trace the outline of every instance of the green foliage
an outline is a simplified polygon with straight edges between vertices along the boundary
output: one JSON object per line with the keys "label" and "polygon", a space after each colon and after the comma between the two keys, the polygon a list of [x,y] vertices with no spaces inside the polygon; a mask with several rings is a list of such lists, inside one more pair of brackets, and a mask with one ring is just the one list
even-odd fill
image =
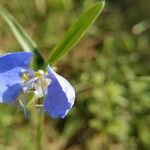
{"label": "green foliage", "polygon": [[75,46],[85,33],[87,30],[94,22],[103,9],[104,5],[104,1],[99,3],[98,3],[93,6],[83,14],[80,17],[77,21],[73,24],[65,35],[52,51],[52,52],[48,61],[51,65],[53,65],[61,59],[69,50]]}

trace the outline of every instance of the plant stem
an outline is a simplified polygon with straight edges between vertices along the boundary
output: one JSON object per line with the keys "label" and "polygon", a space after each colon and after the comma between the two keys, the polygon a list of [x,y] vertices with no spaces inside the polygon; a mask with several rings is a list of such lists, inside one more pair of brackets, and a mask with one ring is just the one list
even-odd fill
{"label": "plant stem", "polygon": [[43,137],[43,127],[44,115],[40,112],[37,111],[36,119],[37,119],[36,134],[36,150],[43,150],[43,139],[42,141]]}

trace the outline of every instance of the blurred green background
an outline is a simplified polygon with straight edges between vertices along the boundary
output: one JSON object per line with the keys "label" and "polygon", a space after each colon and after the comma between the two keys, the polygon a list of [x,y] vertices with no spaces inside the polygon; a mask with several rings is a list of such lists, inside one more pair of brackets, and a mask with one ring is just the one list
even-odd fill
{"label": "blurred green background", "polygon": [[[53,120],[46,115],[44,121],[43,142],[44,150],[128,150],[150,150],[150,81],[148,76],[150,72],[150,12],[150,0],[106,0],[105,9],[87,34],[81,41],[58,65],[58,72],[69,80],[75,86],[77,95],[75,104],[73,108],[65,119]],[[40,48],[43,56],[47,59],[47,55],[55,44],[59,41],[68,28],[81,13],[98,0],[14,0],[8,1],[4,0],[0,0],[0,2],[19,22],[23,27],[36,42]],[[34,149],[36,124],[34,115],[25,119],[22,109],[18,109],[16,113],[16,108],[9,105],[4,105],[0,104],[0,149],[5,150],[30,150]],[[21,47],[2,18],[0,18],[0,53],[15,51],[20,51]]]}

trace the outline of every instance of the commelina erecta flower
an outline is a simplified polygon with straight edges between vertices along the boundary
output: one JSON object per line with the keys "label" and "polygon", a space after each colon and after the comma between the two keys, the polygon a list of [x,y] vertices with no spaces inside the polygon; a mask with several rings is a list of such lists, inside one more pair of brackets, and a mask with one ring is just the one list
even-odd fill
{"label": "commelina erecta flower", "polygon": [[0,103],[10,103],[16,101],[19,97],[19,96],[22,92],[25,96],[26,95],[32,91],[36,94],[37,98],[45,97],[42,105],[43,111],[47,112],[52,118],[64,118],[72,107],[74,103],[75,97],[75,90],[67,80],[53,71],[51,67],[48,64],[46,68],[47,70],[46,74],[44,71],[40,70],[36,72],[34,72],[31,68],[30,70],[30,65],[33,55],[33,53],[29,52],[13,52],[15,53],[10,53],[0,56]]}

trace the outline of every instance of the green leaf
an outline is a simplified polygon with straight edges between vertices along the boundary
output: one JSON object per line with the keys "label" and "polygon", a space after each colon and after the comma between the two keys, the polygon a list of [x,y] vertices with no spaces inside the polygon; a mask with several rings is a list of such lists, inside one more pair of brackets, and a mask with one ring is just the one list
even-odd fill
{"label": "green leaf", "polygon": [[94,23],[96,19],[102,11],[104,7],[105,1],[103,1],[98,3],[97,3],[80,16],[79,19],[77,19],[75,23],[71,26],[62,39],[54,48],[47,63],[50,63],[48,64],[53,65],[57,63],[68,51],[76,45],[86,32],[89,27]]}
{"label": "green leaf", "polygon": [[[35,56],[34,59],[35,57],[36,64],[37,64],[40,69],[40,66],[44,65],[44,60],[39,52],[38,48],[36,44],[25,31],[21,26],[15,19],[5,8],[0,5],[0,14],[2,17],[6,22],[9,26],[16,38],[20,44],[22,46],[23,50],[28,52],[30,51],[34,52]],[[41,62],[39,63],[36,62]]]}

